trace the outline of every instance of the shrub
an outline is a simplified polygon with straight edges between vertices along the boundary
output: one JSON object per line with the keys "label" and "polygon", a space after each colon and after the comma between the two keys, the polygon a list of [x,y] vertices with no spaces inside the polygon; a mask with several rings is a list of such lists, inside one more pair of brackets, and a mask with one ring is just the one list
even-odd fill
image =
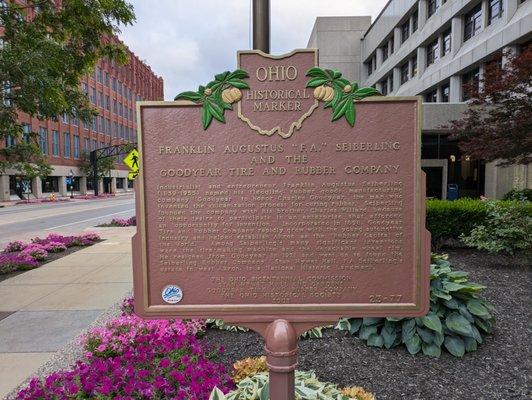
{"label": "shrub", "polygon": [[532,201],[532,189],[525,188],[523,189],[513,189],[508,192],[504,197],[504,200],[513,200],[528,201]]}
{"label": "shrub", "polygon": [[474,351],[483,340],[483,335],[490,333],[494,322],[492,314],[493,306],[478,297],[478,293],[486,287],[468,281],[468,273],[460,271],[453,271],[445,256],[433,256],[431,267],[430,302],[430,311],[426,316],[419,318],[361,318],[341,319],[335,329],[344,330],[356,335],[370,346],[390,348],[403,344],[412,355],[421,351],[428,356],[440,357],[442,344],[453,356],[460,357],[466,352]]}
{"label": "shrub", "polygon": [[532,248],[532,217],[530,211],[530,203],[521,201],[512,201],[504,203],[489,200],[486,204],[488,216],[485,221],[477,226],[467,235],[463,234],[461,237],[465,244],[481,250],[486,250],[492,253],[498,253],[502,252],[512,254],[516,251],[521,250],[528,250]]}
{"label": "shrub", "polygon": [[127,218],[113,218],[109,223],[105,223],[98,226],[102,227],[121,227],[136,226],[136,218],[137,217],[133,216],[132,217],[125,219]]}
{"label": "shrub", "polygon": [[27,388],[19,392],[17,398],[26,400],[49,399],[87,399],[91,398],[103,400],[120,399],[161,399],[202,400],[207,398],[213,387],[218,386],[225,392],[229,391],[232,385],[223,365],[215,360],[219,350],[206,347],[198,341],[187,325],[177,321],[145,321],[132,316],[119,318],[108,323],[105,328],[92,329],[81,342],[86,351],[85,360],[77,362],[72,370],[53,373],[42,380],[32,379]]}
{"label": "shrub", "polygon": [[53,241],[42,245],[44,249],[48,252],[55,253],[65,251],[67,250],[67,246],[63,243],[57,242],[53,242]]}
{"label": "shrub", "polygon": [[24,270],[34,268],[39,266],[39,262],[30,256],[22,255],[19,253],[15,253],[0,253],[0,274],[5,274],[13,272],[19,270]]}
{"label": "shrub", "polygon": [[21,241],[14,241],[9,243],[8,243],[4,249],[3,252],[8,253],[14,252],[18,252],[22,250],[24,248],[25,244]]}
{"label": "shrub", "polygon": [[31,243],[24,247],[24,249],[19,253],[23,256],[27,256],[31,257],[37,261],[43,261],[48,257],[48,253],[43,246],[43,245],[35,243]]}
{"label": "shrub", "polygon": [[487,216],[486,206],[484,202],[474,199],[464,198],[453,201],[433,199],[427,200],[426,227],[431,233],[433,241],[437,241],[441,239],[450,238],[458,239],[463,234],[469,234],[476,225],[483,222]]}
{"label": "shrub", "polygon": [[[348,397],[348,395],[343,394],[341,389],[336,384],[319,381],[313,371],[295,371],[295,400],[314,400],[318,399],[323,400],[374,400],[374,396],[370,393],[363,391],[358,391],[358,397]],[[236,389],[226,394],[217,388],[212,391],[209,400],[248,400],[269,399],[269,377],[267,372],[260,372],[239,382]],[[363,393],[367,397],[361,397]]]}
{"label": "shrub", "polygon": [[266,363],[266,359],[265,355],[260,357],[252,357],[240,360],[233,364],[233,371],[231,375],[232,378],[235,383],[238,383],[244,379],[252,376],[260,372],[267,372],[268,368]]}

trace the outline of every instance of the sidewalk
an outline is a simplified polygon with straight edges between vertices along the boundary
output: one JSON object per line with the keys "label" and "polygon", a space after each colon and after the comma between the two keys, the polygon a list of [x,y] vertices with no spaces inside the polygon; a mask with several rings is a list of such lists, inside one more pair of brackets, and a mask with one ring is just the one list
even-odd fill
{"label": "sidewalk", "polygon": [[[10,207],[18,205],[35,204],[55,204],[63,202],[80,201],[85,201],[83,202],[98,200],[114,199],[118,198],[122,196],[134,195],[134,190],[130,190],[126,192],[117,192],[112,196],[106,196],[91,198],[86,199],[82,196],[78,194],[75,195],[74,199],[71,199],[70,196],[57,196],[55,201],[47,201],[41,202],[35,201],[38,199],[31,199],[29,203],[27,203],[20,199],[0,202],[0,208],[5,207]],[[47,198],[44,197],[38,200],[43,200]]]}
{"label": "sidewalk", "polygon": [[94,228],[89,230],[99,233],[105,241],[35,269],[16,276],[0,283],[0,398],[2,398],[31,375],[58,350],[75,337],[92,322],[96,319],[99,314],[118,301],[132,289],[131,238],[136,228]]}

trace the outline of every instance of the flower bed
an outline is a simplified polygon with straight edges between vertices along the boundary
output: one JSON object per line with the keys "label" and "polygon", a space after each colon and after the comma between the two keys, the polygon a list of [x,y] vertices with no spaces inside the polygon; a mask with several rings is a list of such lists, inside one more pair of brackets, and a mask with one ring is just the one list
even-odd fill
{"label": "flower bed", "polygon": [[89,246],[99,241],[100,237],[94,233],[87,233],[82,235],[66,236],[55,234],[51,234],[44,238],[34,238],[28,244],[21,241],[15,241],[8,244],[0,254],[0,275],[22,270],[26,270],[35,268],[49,261],[52,253],[60,253],[66,251],[68,248]]}
{"label": "flower bed", "polygon": [[89,398],[106,399],[166,399],[199,400],[207,399],[215,386],[225,393],[229,392],[234,386],[225,366],[217,360],[217,356],[223,349],[203,344],[198,338],[198,334],[206,327],[201,320],[181,321],[152,320],[146,321],[130,313],[131,302],[126,300],[123,316],[110,321],[103,327],[92,329],[79,340],[85,351],[84,358],[76,363],[72,369],[53,373],[42,380],[32,379],[26,388],[18,392],[17,399],[34,400],[46,398],[55,399]]}
{"label": "flower bed", "polygon": [[105,223],[103,224],[97,226],[99,227],[123,227],[136,226],[136,218],[137,217],[133,216],[129,218],[113,218],[109,223]]}
{"label": "flower bed", "polygon": [[[241,360],[233,365],[232,371],[223,364],[219,357],[224,350],[220,346],[206,343],[201,340],[206,326],[203,320],[144,320],[133,314],[133,298],[126,298],[122,304],[122,315],[109,321],[102,327],[93,328],[78,340],[84,352],[82,357],[71,369],[55,372],[41,379],[34,378],[15,397],[21,400],[54,399],[60,400],[93,398],[102,400],[121,399],[179,399],[186,400],[231,399],[249,400],[263,398],[268,389],[268,377],[265,357]],[[318,381],[314,372],[296,372],[297,399],[302,400],[319,398],[325,400],[374,400],[373,395],[358,387],[341,388],[337,385]]]}

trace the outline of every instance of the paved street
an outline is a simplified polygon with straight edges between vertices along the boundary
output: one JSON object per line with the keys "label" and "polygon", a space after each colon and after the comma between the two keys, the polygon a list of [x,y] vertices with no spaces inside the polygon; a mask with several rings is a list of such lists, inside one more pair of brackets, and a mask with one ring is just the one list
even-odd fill
{"label": "paved street", "polygon": [[36,236],[44,236],[52,232],[57,232],[63,234],[75,233],[104,222],[108,222],[113,218],[126,218],[134,215],[134,195],[125,195],[114,198],[98,200],[78,200],[65,202],[22,205],[0,208],[0,248],[10,241],[19,239],[26,240]]}

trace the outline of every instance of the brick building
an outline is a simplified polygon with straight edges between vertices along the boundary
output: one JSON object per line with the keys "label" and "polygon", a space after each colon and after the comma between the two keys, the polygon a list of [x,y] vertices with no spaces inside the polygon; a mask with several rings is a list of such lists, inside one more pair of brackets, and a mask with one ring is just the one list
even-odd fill
{"label": "brick building", "polygon": [[[70,119],[67,115],[58,116],[57,120],[42,121],[21,113],[18,117],[26,132],[34,132],[38,134],[40,147],[53,168],[53,172],[46,179],[36,178],[27,183],[15,170],[7,170],[5,175],[0,175],[0,201],[5,201],[19,199],[18,193],[31,191],[30,198],[46,197],[53,193],[62,197],[70,194],[70,189],[67,185],[67,177],[72,174],[74,194],[86,194],[93,191],[92,183],[88,181],[79,168],[84,152],[89,152],[95,149],[112,145],[136,141],[136,101],[147,100],[163,100],[163,79],[155,74],[150,67],[128,49],[129,63],[121,66],[112,61],[100,60],[91,76],[87,76],[79,83],[88,96],[93,106],[98,110],[99,114],[90,124],[85,124],[75,119]],[[117,165],[117,169],[111,171],[110,176],[100,182],[99,192],[115,192],[131,190],[131,183],[127,179],[127,168]],[[13,139],[8,137],[0,146],[13,146]]]}

